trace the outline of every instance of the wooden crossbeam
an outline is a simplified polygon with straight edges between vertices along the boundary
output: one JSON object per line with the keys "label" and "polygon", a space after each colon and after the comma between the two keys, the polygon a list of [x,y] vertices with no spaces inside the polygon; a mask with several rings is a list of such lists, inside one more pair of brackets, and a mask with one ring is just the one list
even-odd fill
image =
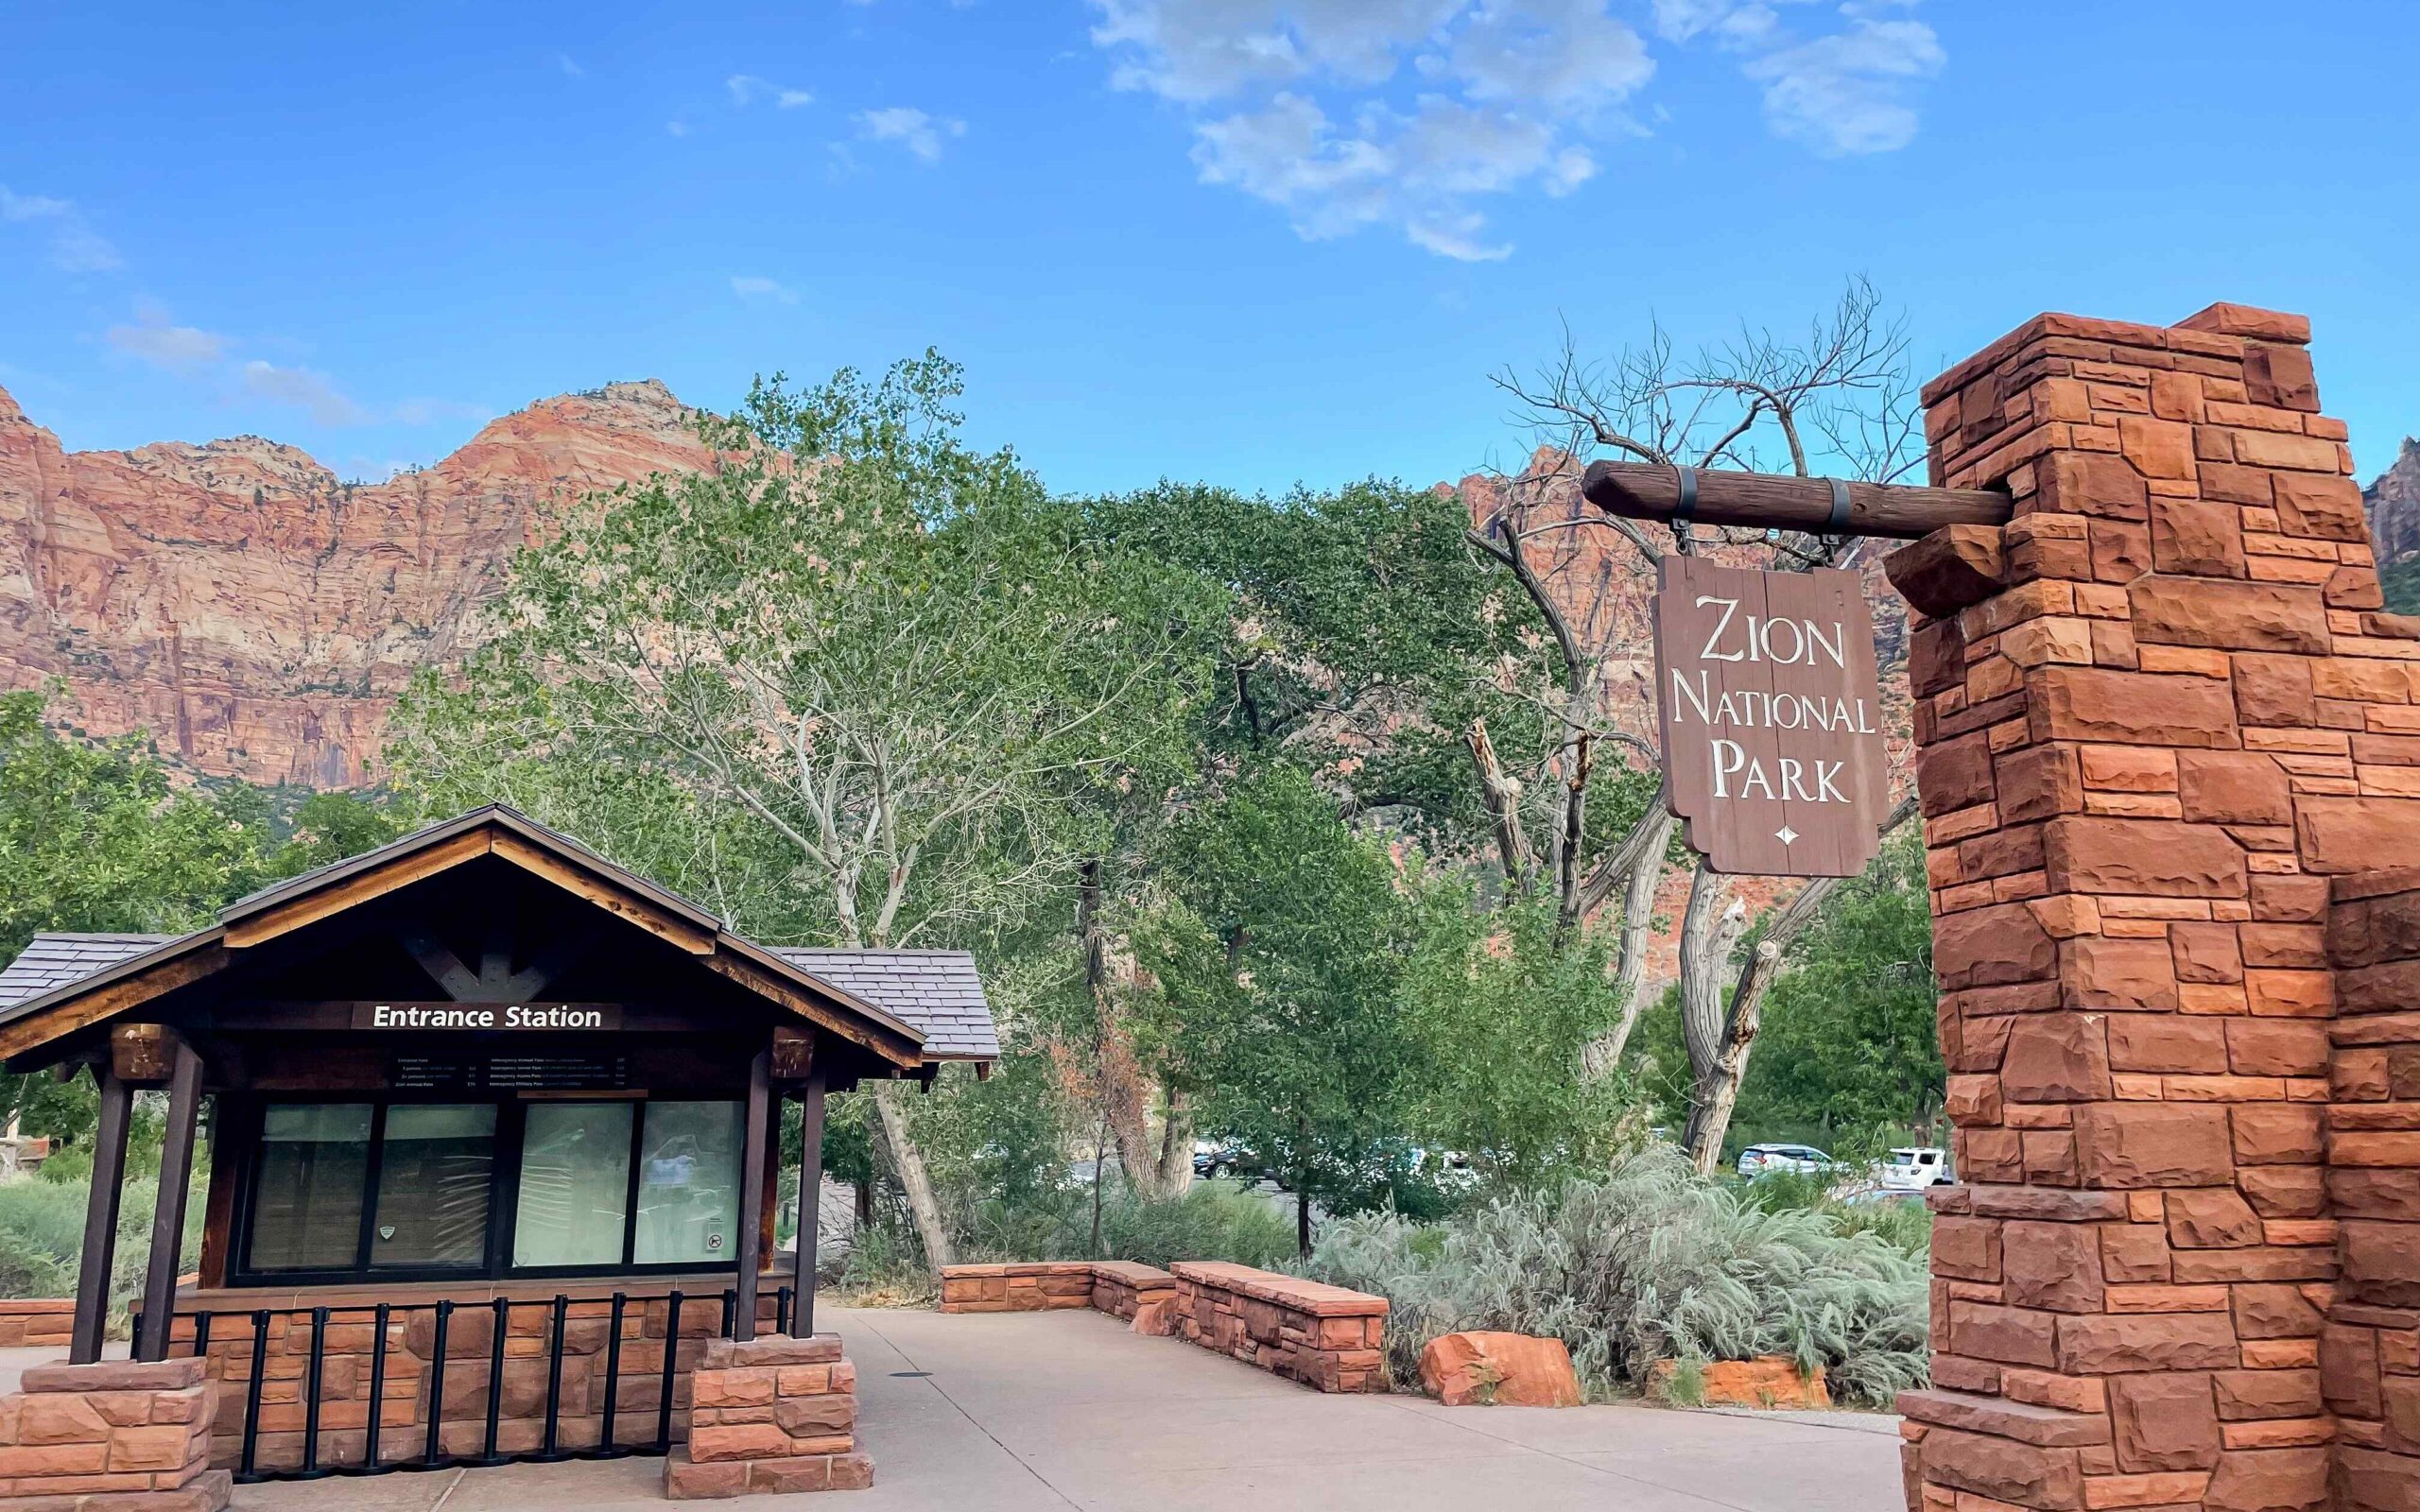
{"label": "wooden crossbeam", "polygon": [[[1699,524],[1916,540],[1951,524],[2004,525],[2013,515],[2010,496],[1994,490],[1943,489],[1847,482],[1845,518],[1835,524],[1833,480],[1774,474],[1707,471],[1695,472],[1692,519]],[[1583,474],[1582,493],[1593,506],[1617,516],[1661,522],[1671,521],[1679,514],[1683,490],[1682,470],[1666,466],[1599,461],[1590,464]]]}

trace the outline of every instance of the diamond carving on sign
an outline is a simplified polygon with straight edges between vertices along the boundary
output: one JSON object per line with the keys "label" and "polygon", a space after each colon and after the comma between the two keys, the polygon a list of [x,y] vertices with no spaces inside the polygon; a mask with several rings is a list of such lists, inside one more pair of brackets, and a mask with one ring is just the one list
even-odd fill
{"label": "diamond carving on sign", "polygon": [[1781,829],[1775,832],[1775,837],[1781,841],[1783,845],[1787,846],[1794,843],[1798,836],[1795,831],[1786,825]]}

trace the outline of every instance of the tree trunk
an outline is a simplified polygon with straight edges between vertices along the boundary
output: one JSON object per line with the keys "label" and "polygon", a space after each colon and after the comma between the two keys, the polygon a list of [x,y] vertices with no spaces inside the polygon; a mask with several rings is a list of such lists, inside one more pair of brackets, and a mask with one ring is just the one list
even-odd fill
{"label": "tree trunk", "polygon": [[[1710,1171],[1718,1159],[1737,1085],[1724,1095],[1720,1089],[1731,1027],[1730,994],[1726,992],[1730,957],[1746,927],[1744,908],[1723,906],[1728,890],[1723,879],[1701,864],[1693,877],[1680,938],[1682,1026],[1692,1074],[1691,1108],[1683,1143],[1699,1171]],[[1709,1143],[1706,1135],[1717,1100],[1721,1100],[1720,1120]],[[1732,1059],[1743,1072],[1746,1047],[1742,1043]]]}
{"label": "tree trunk", "polygon": [[1464,737],[1471,752],[1482,801],[1494,824],[1500,860],[1509,887],[1516,890],[1527,885],[1535,861],[1520,814],[1521,785],[1518,780],[1503,770],[1482,720],[1475,720]]}
{"label": "tree trunk", "polygon": [[1083,962],[1087,994],[1096,1017],[1095,1059],[1104,1114],[1118,1158],[1122,1177],[1131,1189],[1147,1195],[1167,1195],[1150,1133],[1149,1109],[1150,1088],[1123,1032],[1110,981],[1107,932],[1102,922],[1103,893],[1099,860],[1088,857],[1080,867],[1077,928]]}
{"label": "tree trunk", "polygon": [[1760,942],[1733,996],[1727,1022],[1710,1071],[1698,1076],[1685,1148],[1699,1172],[1709,1173],[1717,1166],[1744,1077],[1753,1042],[1760,1028],[1761,999],[1781,956],[1781,948],[1770,939]]}
{"label": "tree trunk", "polygon": [[955,1263],[954,1250],[925,1162],[908,1125],[908,1114],[903,1103],[909,1084],[899,1080],[884,1080],[873,1083],[873,1098],[886,1142],[902,1182],[928,1264],[936,1271]]}
{"label": "tree trunk", "polygon": [[1298,1254],[1306,1258],[1311,1252],[1310,1195],[1307,1191],[1307,1183],[1298,1178],[1298,1189],[1296,1194]]}
{"label": "tree trunk", "polygon": [[1665,869],[1663,861],[1675,821],[1658,799],[1651,815],[1653,832],[1643,859],[1634,868],[1627,881],[1623,899],[1617,965],[1611,991],[1620,1014],[1614,1027],[1583,1047],[1582,1076],[1592,1080],[1609,1074],[1617,1067],[1651,990],[1646,980],[1646,961],[1651,937],[1654,896]]}
{"label": "tree trunk", "polygon": [[[1692,966],[1691,940],[1708,931],[1712,917],[1711,889],[1706,906],[1701,909],[1700,891],[1709,874],[1702,867],[1694,884],[1683,936],[1684,1017],[1693,1072],[1692,1108],[1684,1144],[1700,1171],[1710,1171],[1717,1164],[1760,1023],[1761,1001],[1794,939],[1815,919],[1823,904],[1846,879],[1829,877],[1808,880],[1772,920],[1727,995],[1720,988],[1731,952],[1747,925],[1743,916],[1727,912]],[[1917,813],[1917,799],[1911,795],[1895,806],[1880,829],[1886,837]],[[1703,1059],[1700,1034],[1716,1024],[1720,1030],[1705,1033]],[[1701,994],[1693,1006],[1689,993]]]}
{"label": "tree trunk", "polygon": [[1192,1159],[1192,1140],[1193,1125],[1190,1111],[1180,1093],[1168,1089],[1164,1092],[1165,1109],[1156,1186],[1157,1195],[1164,1197],[1178,1196],[1188,1191],[1194,1177]]}

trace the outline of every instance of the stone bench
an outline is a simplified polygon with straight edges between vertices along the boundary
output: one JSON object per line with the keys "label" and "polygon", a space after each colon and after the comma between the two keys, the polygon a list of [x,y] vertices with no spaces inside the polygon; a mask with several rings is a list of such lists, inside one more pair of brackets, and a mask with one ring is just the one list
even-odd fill
{"label": "stone bench", "polygon": [[954,1265],[942,1269],[941,1312],[947,1314],[1018,1312],[1086,1308],[1093,1305],[1095,1265],[1091,1262],[1061,1262]]}
{"label": "stone bench", "polygon": [[1390,1303],[1382,1297],[1229,1263],[1179,1261],[1171,1266],[1177,1288],[1177,1332],[1183,1338],[1325,1392],[1386,1392],[1390,1387],[1380,1346]]}
{"label": "stone bench", "polygon": [[72,1298],[0,1300],[0,1348],[64,1346],[70,1343],[75,1304]]}
{"label": "stone bench", "polygon": [[1091,1307],[1131,1323],[1138,1332],[1165,1335],[1171,1332],[1177,1281],[1169,1272],[1135,1262],[1102,1262],[1092,1264]]}

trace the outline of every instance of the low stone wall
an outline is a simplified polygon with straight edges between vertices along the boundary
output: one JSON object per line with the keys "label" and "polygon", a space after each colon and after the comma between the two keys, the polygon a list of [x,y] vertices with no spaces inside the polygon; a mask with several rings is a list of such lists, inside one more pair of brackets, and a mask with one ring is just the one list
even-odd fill
{"label": "low stone wall", "polygon": [[[668,1306],[662,1300],[629,1302],[622,1320],[613,1437],[621,1445],[652,1443],[657,1436],[666,1349],[674,1362],[672,1440],[687,1437],[693,1373],[721,1332],[720,1298],[704,1295],[685,1299],[676,1338],[666,1339]],[[334,1310],[322,1337],[317,1463],[323,1467],[357,1466],[365,1461],[376,1322],[368,1311]],[[396,1310],[388,1325],[376,1456],[382,1464],[419,1458],[427,1452],[436,1322],[432,1310]],[[302,1464],[312,1327],[308,1314],[280,1314],[269,1317],[255,1456],[258,1469],[292,1469]],[[554,1322],[549,1303],[516,1301],[506,1329],[497,1451],[511,1455],[544,1447]],[[447,1330],[438,1448],[443,1455],[475,1455],[484,1452],[494,1319],[487,1305],[465,1302],[453,1311]],[[566,1307],[556,1442],[562,1449],[588,1449],[600,1443],[612,1316],[610,1300],[575,1300]],[[210,1462],[225,1468],[237,1465],[253,1351],[252,1331],[241,1315],[215,1315],[206,1356],[207,1375],[220,1383]],[[774,1332],[776,1298],[769,1291],[759,1297],[758,1332]],[[192,1348],[193,1318],[178,1317],[174,1350]]]}
{"label": "low stone wall", "polygon": [[951,1265],[942,1271],[942,1313],[987,1313],[1077,1309],[1092,1306],[1096,1265],[1089,1261]]}
{"label": "low stone wall", "polygon": [[1384,1392],[1390,1389],[1380,1347],[1390,1304],[1385,1298],[1229,1263],[1179,1261],[1170,1267],[1177,1284],[1177,1332],[1184,1339],[1329,1393]]}
{"label": "low stone wall", "polygon": [[71,1341],[74,1302],[72,1298],[0,1300],[0,1348],[67,1346]]}
{"label": "low stone wall", "polygon": [[201,1362],[188,1359],[147,1364],[119,1362],[31,1367],[23,1372],[20,1391],[0,1399],[0,1512],[217,1512],[229,1503],[233,1486],[228,1472],[209,1466],[210,1430],[216,1387],[205,1378]]}
{"label": "low stone wall", "polygon": [[855,1447],[856,1373],[835,1334],[804,1339],[772,1337],[745,1342],[716,1340],[707,1346],[696,1371],[688,1441],[666,1456],[663,1494],[673,1500],[863,1488],[873,1484],[873,1462]]}

